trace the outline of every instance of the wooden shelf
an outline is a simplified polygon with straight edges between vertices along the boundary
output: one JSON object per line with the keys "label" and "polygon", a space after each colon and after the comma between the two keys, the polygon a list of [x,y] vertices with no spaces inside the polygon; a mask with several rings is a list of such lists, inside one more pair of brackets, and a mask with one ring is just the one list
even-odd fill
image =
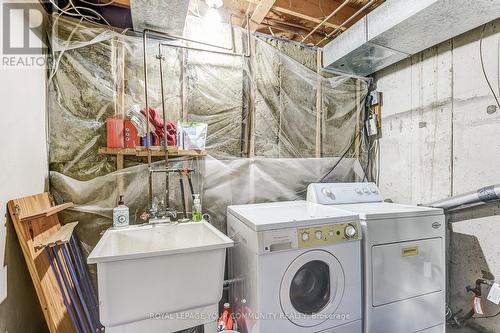
{"label": "wooden shelf", "polygon": [[73,223],[68,223],[64,225],[55,233],[46,239],[42,242],[34,244],[35,249],[43,249],[48,246],[51,247],[58,245],[64,244],[69,242],[76,226],[79,222],[71,222]]}
{"label": "wooden shelf", "polygon": [[[148,147],[126,148],[114,148],[102,147],[98,149],[99,154],[107,155],[114,155],[135,156],[144,157],[148,156]],[[176,157],[197,157],[206,156],[207,152],[203,150],[180,150],[176,147],[168,147],[168,156],[173,158]],[[157,157],[161,157],[165,156],[164,147],[158,146],[150,147],[151,152],[151,156]]]}
{"label": "wooden shelf", "polygon": [[28,215],[23,215],[19,216],[19,221],[24,222],[32,220],[51,216],[63,210],[74,207],[74,205],[72,202],[68,202],[63,204],[51,207],[49,207],[39,211],[33,212]]}

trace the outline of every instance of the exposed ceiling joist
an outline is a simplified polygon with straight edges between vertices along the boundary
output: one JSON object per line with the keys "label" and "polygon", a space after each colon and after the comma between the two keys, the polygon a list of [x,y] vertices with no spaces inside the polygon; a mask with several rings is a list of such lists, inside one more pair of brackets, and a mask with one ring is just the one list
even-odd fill
{"label": "exposed ceiling joist", "polygon": [[260,0],[251,17],[250,21],[250,31],[255,32],[258,28],[273,6],[276,1],[277,0]]}
{"label": "exposed ceiling joist", "polygon": [[339,11],[349,3],[349,0],[345,0],[344,3],[343,3],[338,7],[322,21],[311,31],[304,37],[303,38],[301,42],[303,42],[309,37],[312,35],[323,25],[331,18],[336,15]]}
{"label": "exposed ceiling joist", "polygon": [[[327,16],[341,6],[343,2],[334,0],[319,2],[315,0],[304,0],[298,1],[280,0],[276,0],[272,9],[274,11],[288,15],[289,15],[318,24],[322,22],[322,18]],[[356,9],[351,7],[349,5],[344,7],[341,11],[324,23],[325,26],[333,28],[337,28],[339,24],[340,24],[346,20],[356,12]],[[259,4],[260,0],[245,0],[252,4]]]}
{"label": "exposed ceiling joist", "polygon": [[[327,36],[335,37],[357,21],[362,15],[357,11],[368,3],[381,3],[385,0],[223,0],[224,7],[221,13],[226,21],[230,13],[235,15],[232,22],[239,26],[246,27],[245,17],[248,17],[251,31],[257,31],[278,36],[277,30],[287,34],[279,33],[279,36],[316,45]],[[126,14],[132,0],[87,0],[98,3],[110,3],[111,7],[98,7],[97,10],[106,10],[107,15],[114,10]],[[203,16],[206,8],[205,0],[181,0],[191,2],[191,14]],[[115,19],[116,26],[122,28],[129,27],[131,18],[129,13],[124,23],[119,19]],[[373,5],[362,13],[365,14],[377,6]],[[200,4],[203,9],[200,13]],[[147,0],[134,0],[138,1],[149,1]],[[73,0],[78,2],[83,0]]]}
{"label": "exposed ceiling joist", "polygon": [[[311,22],[318,24],[320,25],[321,21],[320,19],[309,16],[289,10],[284,8],[275,7],[271,9],[273,11],[284,14],[292,16]],[[339,26],[338,25],[327,22],[322,25],[332,28],[336,28]]]}
{"label": "exposed ceiling joist", "polygon": [[355,21],[356,17],[357,17],[371,6],[375,4],[379,0],[370,0],[369,2],[364,5],[364,6],[349,17],[346,21],[342,23],[340,27],[338,28],[331,32],[319,42],[315,45],[317,46],[331,37],[336,33],[340,31],[341,31],[341,27],[344,27],[352,21],[356,22]]}

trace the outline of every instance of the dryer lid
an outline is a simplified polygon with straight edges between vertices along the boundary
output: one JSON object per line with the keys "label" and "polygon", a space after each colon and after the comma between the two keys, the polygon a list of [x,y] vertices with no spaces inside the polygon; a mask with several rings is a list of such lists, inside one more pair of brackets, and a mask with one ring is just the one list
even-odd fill
{"label": "dryer lid", "polygon": [[321,205],[304,201],[291,201],[287,202],[282,202],[228,206],[228,214],[233,215],[255,231],[262,231],[297,227],[346,222],[359,220],[358,214],[342,210],[334,207]]}
{"label": "dryer lid", "polygon": [[421,206],[407,205],[383,202],[378,202],[376,203],[346,204],[338,205],[334,206],[360,215],[360,218],[364,220],[372,219],[388,219],[392,218],[415,217],[443,215],[443,210],[439,208],[433,208]]}

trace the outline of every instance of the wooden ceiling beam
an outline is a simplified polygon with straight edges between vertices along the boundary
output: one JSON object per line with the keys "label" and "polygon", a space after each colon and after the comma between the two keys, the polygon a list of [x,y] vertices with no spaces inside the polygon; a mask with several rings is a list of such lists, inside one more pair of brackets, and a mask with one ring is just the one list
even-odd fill
{"label": "wooden ceiling beam", "polygon": [[[342,3],[341,1],[331,0],[321,2],[321,7],[319,6],[319,2],[314,0],[303,0],[290,2],[289,0],[277,0],[271,10],[275,12],[292,16],[318,24],[322,22],[322,18],[326,17],[338,8]],[[349,6],[346,6],[328,21],[323,24],[325,27],[336,28],[343,22],[356,12],[356,9]],[[252,4],[258,4],[260,0],[244,0]]]}
{"label": "wooden ceiling beam", "polygon": [[[343,3],[337,0],[294,0],[290,2],[290,0],[243,0],[249,3],[257,6],[254,12],[255,18],[252,14],[252,21],[256,24],[251,24],[255,32],[258,27],[257,22],[261,23],[265,17],[260,18],[265,12],[265,16],[271,10],[277,13],[288,15],[307,21],[318,24],[321,23],[323,18],[327,16]],[[333,29],[338,28],[339,24],[347,19],[357,11],[350,6],[346,6],[330,20],[322,25],[326,27],[333,28]],[[130,0],[116,0],[112,4],[125,7],[130,7]],[[259,12],[257,12],[258,7],[262,3],[261,8]],[[265,8],[271,3],[273,3],[269,9]]]}
{"label": "wooden ceiling beam", "polygon": [[277,0],[260,0],[251,17],[250,22],[250,31],[255,32],[264,19],[265,18],[276,1]]}
{"label": "wooden ceiling beam", "polygon": [[[278,0],[274,3],[276,8],[283,9],[303,15],[315,18],[321,20],[326,17],[338,8],[344,1],[332,0],[324,1],[314,0]],[[346,5],[345,7],[334,16],[328,22],[338,26],[340,24],[353,15],[358,10]]]}
{"label": "wooden ceiling beam", "polygon": [[[320,19],[309,16],[292,11],[284,8],[274,7],[270,10],[275,12],[292,16],[299,18],[303,20],[318,24],[322,22]],[[332,28],[336,28],[339,26],[338,25],[327,22],[323,24],[323,26]]]}

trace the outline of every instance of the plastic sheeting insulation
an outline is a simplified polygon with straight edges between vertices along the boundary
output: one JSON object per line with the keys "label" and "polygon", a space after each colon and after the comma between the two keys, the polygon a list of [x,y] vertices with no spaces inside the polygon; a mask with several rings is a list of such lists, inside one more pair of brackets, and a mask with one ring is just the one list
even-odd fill
{"label": "plastic sheeting insulation", "polygon": [[[357,160],[352,158],[344,158],[333,173],[328,171],[340,158],[302,159],[284,159],[242,158],[222,160],[208,156],[203,160],[178,160],[172,163],[173,167],[192,167],[198,170],[193,179],[195,191],[202,194],[203,211],[211,216],[211,222],[221,230],[225,230],[226,216],[227,205],[238,204],[305,199],[307,185],[320,179],[330,182],[351,181],[359,169]],[[88,251],[99,241],[101,232],[109,228],[112,222],[112,208],[117,204],[115,199],[118,195],[118,188],[122,188],[122,193],[130,210],[130,223],[135,224],[143,223],[139,216],[147,209],[148,165],[139,165],[118,171],[86,181],[80,181],[54,171],[50,172],[52,191],[55,199],[60,202],[73,201],[76,208],[62,213],[63,221],[79,221],[79,236]],[[177,174],[170,180],[170,201],[176,209],[181,210],[180,200],[181,196]],[[157,176],[154,196],[163,196],[164,177]],[[157,162],[152,166],[159,167],[164,163]]]}
{"label": "plastic sheeting insulation", "polygon": [[[211,156],[198,160],[175,160],[171,166],[191,166],[197,170],[194,179],[196,190],[202,194],[203,210],[210,214],[214,225],[224,230],[226,205],[268,201],[293,200],[304,197],[307,183],[319,181],[352,181],[362,168],[356,157],[364,157],[363,149],[352,144],[360,137],[364,99],[368,90],[369,81],[349,76],[322,77],[258,38],[251,36],[254,52],[250,58],[219,55],[164,46],[163,98],[169,120],[194,120],[208,123],[207,149]],[[132,222],[141,223],[139,216],[147,209],[148,169],[138,157],[126,158],[125,169],[116,172],[116,159],[112,156],[98,154],[98,148],[106,145],[105,119],[109,117],[121,117],[126,110],[136,104],[144,106],[142,38],[83,23],[79,21],[60,18],[54,22],[49,37],[53,58],[48,86],[49,152],[51,189],[57,201],[73,201],[76,205],[74,209],[63,214],[63,221],[80,220],[78,233],[87,251],[95,245],[102,231],[111,225],[112,208],[116,205],[119,188],[129,206]],[[158,40],[151,39],[147,45],[148,63],[148,89],[149,105],[161,111],[161,97],[158,52]],[[186,26],[187,37],[207,42],[204,32],[208,31],[199,20],[188,18]],[[180,210],[180,193],[175,174],[170,182],[170,202]],[[236,52],[243,52],[246,41],[245,31],[237,29],[235,33]],[[154,177],[155,196],[164,195],[165,176]],[[215,35],[223,45],[231,38],[230,29],[223,25]],[[331,168],[347,150],[345,157],[332,173]],[[247,158],[250,151],[254,152],[253,158]],[[253,113],[253,127],[249,122]]]}

